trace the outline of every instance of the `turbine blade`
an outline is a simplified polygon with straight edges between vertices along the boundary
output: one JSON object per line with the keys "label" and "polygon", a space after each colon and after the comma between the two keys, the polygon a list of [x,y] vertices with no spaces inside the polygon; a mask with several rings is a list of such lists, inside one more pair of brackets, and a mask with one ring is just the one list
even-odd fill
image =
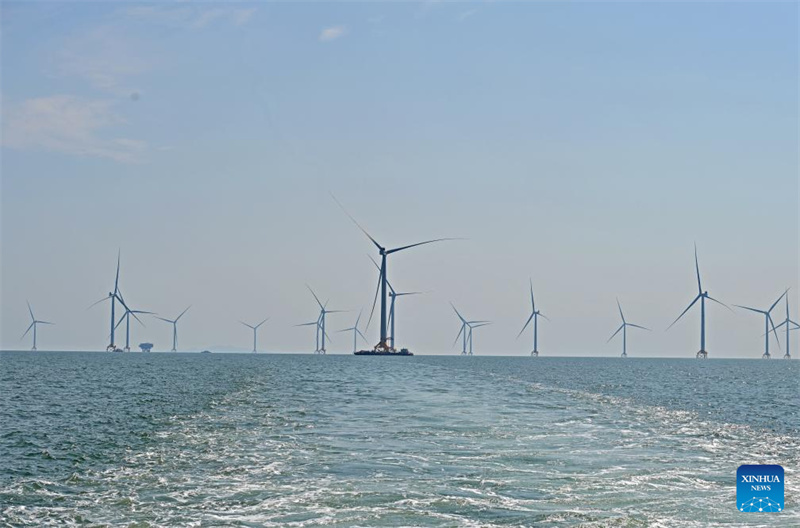
{"label": "turbine blade", "polygon": [[116,271],[115,284],[114,293],[116,294],[118,291],[118,286],[120,270],[121,250],[122,249],[118,249],[118,259]]}
{"label": "turbine blade", "polygon": [[320,307],[320,308],[324,310],[324,306],[316,295],[315,293],[307,283],[306,285],[307,289],[311,292],[316,301]]}
{"label": "turbine blade", "polygon": [[354,328],[358,329],[358,325],[360,321],[360,319],[363,313],[363,306],[360,311],[354,326]]}
{"label": "turbine blade", "polygon": [[745,306],[739,305],[735,305],[734,303],[734,306],[757,313],[766,315],[768,312],[761,310]]}
{"label": "turbine blade", "polygon": [[466,324],[466,320],[464,318],[458,311],[452,302],[452,300],[450,303],[454,310],[457,315],[462,322],[462,323]]}
{"label": "turbine blade", "polygon": [[368,344],[369,344],[369,342],[362,332],[360,330],[356,329],[356,331],[361,338]]}
{"label": "turbine blade", "polygon": [[27,301],[26,301],[29,311],[31,318],[32,321],[35,321],[35,318],[33,313],[32,310],[30,303]]}
{"label": "turbine blade", "polygon": [[254,329],[254,327],[242,321],[239,321],[240,323],[249,328]]}
{"label": "turbine blade", "polygon": [[155,316],[156,318],[169,323],[174,325],[175,321],[164,318],[159,316]]}
{"label": "turbine blade", "polygon": [[768,312],[767,317],[770,324],[771,324],[773,333],[776,339],[777,344],[780,351],[781,347],[780,340],[776,329],[773,321],[770,314]]}
{"label": "turbine blade", "polygon": [[313,321],[315,322],[311,322],[294,325],[296,327],[304,326],[319,325],[319,322],[317,321]]}
{"label": "turbine blade", "polygon": [[393,249],[386,251],[386,255],[396,252],[411,248],[418,246],[432,243],[441,241],[456,240],[460,240],[460,238],[442,238],[438,239],[435,239],[413,244]]}
{"label": "turbine blade", "polygon": [[39,320],[35,321],[38,324],[43,324],[54,325],[56,324],[52,322],[42,321],[37,321]]}
{"label": "turbine blade", "polygon": [[707,296],[708,299],[712,301],[717,303],[726,308],[733,313],[735,313],[729,306],[716,299],[711,297],[712,296]]}
{"label": "turbine blade", "polygon": [[532,280],[533,279],[529,278],[530,292],[531,302],[532,308],[532,312],[535,312],[535,308],[534,293],[532,285]]}
{"label": "turbine blade", "polygon": [[620,315],[623,322],[624,324],[625,322],[625,320],[623,312],[621,308],[620,302],[619,301],[617,297],[617,303]]}
{"label": "turbine blade", "polygon": [[355,219],[344,207],[333,194],[334,193],[328,192],[334,200],[339,206],[342,210],[353,222],[373,243],[381,252],[384,248],[355,220]]}
{"label": "turbine blade", "polygon": [[634,324],[628,323],[624,323],[628,326],[632,327],[649,331],[652,331],[649,328]]}
{"label": "turbine blade", "polygon": [[102,302],[110,299],[112,297],[106,296],[104,297],[90,305],[87,309],[87,310],[98,304]]}
{"label": "turbine blade", "polygon": [[373,303],[367,323],[364,330],[368,329],[371,322],[372,317],[373,317],[376,304],[381,285],[382,271],[379,277],[378,282],[374,296]]}
{"label": "turbine blade", "polygon": [[347,328],[339,330],[336,332],[338,333],[350,331],[352,331],[356,329],[354,328]]}
{"label": "turbine blade", "polygon": [[545,319],[545,320],[550,321],[551,321],[548,317],[540,312],[540,313],[537,314]]}
{"label": "turbine blade", "polygon": [[121,297],[117,294],[114,295],[114,296],[122,305],[126,310],[126,311],[130,311],[129,307],[127,305]]}
{"label": "turbine blade", "polygon": [[191,307],[191,305],[190,305],[176,318],[175,322],[177,322]]}
{"label": "turbine blade", "polygon": [[530,323],[534,316],[534,313],[531,313],[530,317],[529,317],[519,333],[518,334],[516,338],[517,340],[520,337],[527,327],[529,323]]}
{"label": "turbine blade", "polygon": [[771,306],[768,311],[769,312],[771,312],[780,301],[787,295],[788,291],[788,289],[783,292],[783,293]]}
{"label": "turbine blade", "polygon": [[611,341],[620,331],[622,331],[625,326],[624,322],[611,336],[607,341],[607,343]]}
{"label": "turbine blade", "polygon": [[678,317],[674,322],[667,327],[667,331],[668,330],[681,319],[690,308],[701,298],[701,294],[698,294],[695,298],[690,304]]}
{"label": "turbine blade", "polygon": [[455,346],[462,334],[465,330],[466,324],[466,322],[463,322],[459,331],[459,332],[456,337],[451,348]]}
{"label": "turbine blade", "polygon": [[254,329],[256,329],[260,327],[262,325],[269,320],[269,316],[268,318],[266,318],[256,325],[255,325]]}
{"label": "turbine blade", "polygon": [[20,340],[21,340],[27,335],[31,328],[33,328],[36,323],[35,321],[31,323],[25,332],[21,337]]}
{"label": "turbine blade", "polygon": [[114,327],[115,330],[120,326],[125,319],[125,315],[123,315],[119,320]]}
{"label": "turbine blade", "polygon": [[129,312],[134,318],[137,321],[143,326],[145,326],[144,324],[139,318],[136,314],[138,312],[128,310],[128,314]]}
{"label": "turbine blade", "polygon": [[698,287],[699,294],[702,294],[702,289],[700,275],[699,268],[699,264],[697,251],[697,247],[696,242],[694,248],[695,252],[696,272],[697,275]]}

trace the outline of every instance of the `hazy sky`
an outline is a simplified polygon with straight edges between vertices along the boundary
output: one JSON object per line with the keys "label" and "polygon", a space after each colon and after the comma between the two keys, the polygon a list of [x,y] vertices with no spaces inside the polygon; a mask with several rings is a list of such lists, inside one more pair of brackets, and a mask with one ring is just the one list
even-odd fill
{"label": "hazy sky", "polygon": [[[255,323],[270,315],[259,336],[262,351],[312,352],[313,328],[292,326],[317,318],[317,305],[303,284],[308,283],[334,308],[353,312],[329,315],[330,352],[350,352],[352,338],[332,331],[351,326],[362,306],[368,312],[378,275],[366,256],[377,252],[328,196],[331,190],[376,238],[390,248],[444,235],[469,239],[411,249],[391,257],[389,274],[397,289],[431,291],[398,302],[398,343],[423,354],[450,354],[459,324],[448,303],[452,300],[467,317],[495,322],[475,332],[476,354],[528,354],[532,334],[514,340],[529,313],[528,278],[532,277],[540,309],[552,319],[539,325],[542,355],[618,355],[622,343],[605,341],[620,324],[614,297],[619,296],[629,320],[655,331],[629,331],[630,356],[693,357],[699,346],[699,311],[693,311],[668,332],[663,331],[696,295],[692,243],[697,242],[705,288],[722,302],[766,307],[789,286],[794,318],[798,318],[798,10],[796,2],[439,3],[88,3],[2,2],[2,349],[29,348],[27,299],[38,317],[58,324],[39,329],[39,349],[103,349],[108,341],[108,307],[86,308],[112,288],[117,248],[122,252],[121,287],[130,305],[171,318],[192,305],[179,327],[181,349],[250,349],[252,333],[236,321]],[[711,305],[708,310],[708,349],[712,357],[758,357],[763,349],[763,320],[757,315]],[[148,318],[145,328],[134,327],[133,342],[152,341],[160,351],[170,347],[171,326]],[[375,321],[366,334],[377,342]]]}

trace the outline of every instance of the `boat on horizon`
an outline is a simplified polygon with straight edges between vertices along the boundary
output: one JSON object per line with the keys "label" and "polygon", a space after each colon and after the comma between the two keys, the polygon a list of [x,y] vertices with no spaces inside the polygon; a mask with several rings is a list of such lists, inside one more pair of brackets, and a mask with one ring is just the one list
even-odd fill
{"label": "boat on horizon", "polygon": [[382,349],[362,350],[354,352],[354,355],[375,356],[413,356],[414,354],[407,349],[403,348],[399,350],[390,349]]}

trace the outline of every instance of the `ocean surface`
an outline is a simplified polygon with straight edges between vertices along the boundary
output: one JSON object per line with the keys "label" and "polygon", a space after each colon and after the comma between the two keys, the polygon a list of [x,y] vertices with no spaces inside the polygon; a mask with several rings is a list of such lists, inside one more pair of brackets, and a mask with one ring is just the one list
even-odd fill
{"label": "ocean surface", "polygon": [[[800,361],[511,357],[423,357],[404,358],[295,355],[32,353],[0,352],[0,526],[496,526],[800,526]],[[776,514],[739,514],[735,502],[735,473],[742,463],[778,463],[786,469],[786,510]]]}

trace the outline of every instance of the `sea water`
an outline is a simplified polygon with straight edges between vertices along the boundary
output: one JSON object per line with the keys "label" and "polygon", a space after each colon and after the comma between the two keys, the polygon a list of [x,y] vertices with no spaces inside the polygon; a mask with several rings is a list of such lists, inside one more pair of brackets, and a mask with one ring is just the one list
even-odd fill
{"label": "sea water", "polygon": [[[0,352],[0,526],[9,526],[555,526],[800,526],[800,405],[797,361],[514,357],[376,357],[289,355]],[[736,511],[736,468],[744,464],[781,464],[786,472],[786,505],[782,513],[746,514]]]}

